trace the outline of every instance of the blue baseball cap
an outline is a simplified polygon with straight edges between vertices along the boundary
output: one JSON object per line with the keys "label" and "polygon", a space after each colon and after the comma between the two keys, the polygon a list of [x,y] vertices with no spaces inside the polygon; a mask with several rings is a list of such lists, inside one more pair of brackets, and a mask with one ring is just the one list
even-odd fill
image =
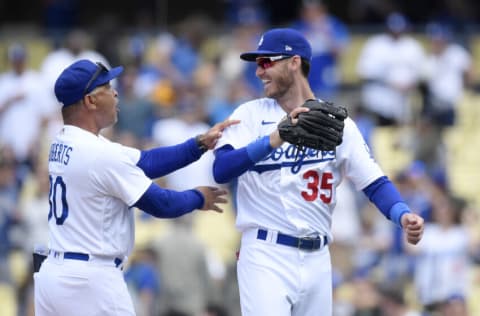
{"label": "blue baseball cap", "polygon": [[26,48],[22,44],[18,43],[13,43],[15,44],[10,45],[8,49],[8,57],[10,61],[22,61],[26,60],[27,54]]}
{"label": "blue baseball cap", "polygon": [[428,24],[426,28],[426,32],[428,37],[434,40],[439,40],[448,41],[450,40],[452,36],[452,32],[449,26],[438,23],[433,22]]}
{"label": "blue baseball cap", "polygon": [[311,60],[312,50],[310,44],[300,32],[296,30],[288,28],[278,28],[276,29],[272,29],[264,33],[260,39],[257,50],[243,53],[240,56],[241,59],[248,61],[255,61],[256,58],[260,56],[268,56],[283,55],[292,56],[297,55],[309,61]]}
{"label": "blue baseball cap", "polygon": [[404,15],[400,13],[396,12],[389,14],[386,20],[386,23],[387,27],[390,31],[398,33],[406,31],[408,27],[408,22]]}
{"label": "blue baseball cap", "polygon": [[55,83],[54,90],[57,100],[64,106],[72,105],[82,99],[87,94],[92,91],[97,87],[106,84],[113,79],[119,76],[123,71],[123,67],[121,66],[113,68],[109,70],[103,65],[100,63],[95,63],[89,60],[84,59],[75,62],[62,71]]}

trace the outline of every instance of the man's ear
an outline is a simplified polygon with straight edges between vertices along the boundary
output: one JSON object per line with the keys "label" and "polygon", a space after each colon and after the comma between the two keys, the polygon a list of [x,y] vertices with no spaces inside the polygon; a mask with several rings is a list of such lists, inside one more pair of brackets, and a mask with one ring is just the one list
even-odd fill
{"label": "man's ear", "polygon": [[294,56],[292,59],[292,65],[296,68],[301,68],[301,58],[298,56]]}
{"label": "man's ear", "polygon": [[83,102],[85,107],[90,110],[95,109],[96,109],[96,96],[92,94],[88,94],[83,97]]}

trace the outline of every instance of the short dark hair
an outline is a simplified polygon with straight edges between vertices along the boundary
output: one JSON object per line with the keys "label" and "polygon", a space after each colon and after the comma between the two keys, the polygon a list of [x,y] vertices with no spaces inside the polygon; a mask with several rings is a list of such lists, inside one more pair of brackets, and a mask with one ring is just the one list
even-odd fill
{"label": "short dark hair", "polygon": [[77,113],[81,103],[83,102],[83,99],[78,101],[73,104],[66,107],[64,105],[61,109],[61,111],[62,117],[64,122],[67,122],[69,125],[71,122],[78,113]]}
{"label": "short dark hair", "polygon": [[310,70],[310,62],[307,60],[303,58],[301,58],[301,67],[302,73],[306,79],[308,77]]}

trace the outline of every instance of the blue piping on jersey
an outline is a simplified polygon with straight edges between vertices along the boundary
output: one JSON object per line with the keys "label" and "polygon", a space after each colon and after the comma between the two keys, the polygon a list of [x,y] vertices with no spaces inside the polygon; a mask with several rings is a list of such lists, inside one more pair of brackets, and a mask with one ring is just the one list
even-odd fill
{"label": "blue piping on jersey", "polygon": [[260,174],[264,172],[269,171],[280,169],[286,167],[291,167],[291,172],[295,174],[298,173],[303,165],[312,164],[321,162],[330,161],[335,159],[335,157],[329,157],[325,158],[312,160],[303,161],[305,160],[283,162],[279,164],[266,164],[256,165],[250,168],[249,167],[249,171],[254,171],[259,173]]}

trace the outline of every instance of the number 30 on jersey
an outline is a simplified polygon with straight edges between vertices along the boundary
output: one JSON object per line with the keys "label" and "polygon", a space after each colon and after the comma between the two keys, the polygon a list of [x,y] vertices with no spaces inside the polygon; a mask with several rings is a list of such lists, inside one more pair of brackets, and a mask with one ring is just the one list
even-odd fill
{"label": "number 30 on jersey", "polygon": [[49,209],[48,220],[50,220],[53,216],[57,225],[63,225],[68,215],[69,210],[68,205],[66,198],[66,193],[67,189],[62,177],[60,176],[55,177],[55,180],[50,174],[49,176],[50,187],[49,194]]}

